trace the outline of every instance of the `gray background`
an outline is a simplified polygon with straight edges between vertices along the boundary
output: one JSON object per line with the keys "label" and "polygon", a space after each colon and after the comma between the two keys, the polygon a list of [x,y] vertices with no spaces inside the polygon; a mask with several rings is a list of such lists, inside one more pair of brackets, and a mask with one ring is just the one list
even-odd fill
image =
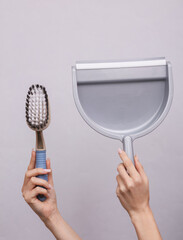
{"label": "gray background", "polygon": [[48,155],[51,159],[59,209],[63,216],[82,238],[90,240],[97,239],[103,240],[136,239],[135,232],[127,214],[121,207],[115,195],[117,166],[120,162],[117,152],[120,142],[106,138],[89,128],[78,113],[73,100],[72,91],[71,66],[78,60],[104,60],[153,57],[164,56],[172,62],[174,79],[175,94],[173,103],[170,113],[162,125],[151,134],[135,141],[134,147],[145,169],[150,181],[151,206],[164,239],[182,239],[183,231],[182,225],[183,219],[183,193],[182,189],[183,175],[182,148],[183,114],[182,110],[183,100],[182,92],[183,84],[182,79],[183,27],[183,1],[179,0],[124,1],[116,0],[80,0],[76,1],[46,0],[0,0],[0,108],[1,112],[0,127],[0,239],[54,239],[51,234],[22,198],[21,189],[25,171],[29,161],[31,151],[35,143],[35,135],[27,126],[25,122],[24,111],[25,100],[28,87],[33,83],[41,83],[46,86],[50,97],[52,119],[50,127],[45,131],[45,137]]}

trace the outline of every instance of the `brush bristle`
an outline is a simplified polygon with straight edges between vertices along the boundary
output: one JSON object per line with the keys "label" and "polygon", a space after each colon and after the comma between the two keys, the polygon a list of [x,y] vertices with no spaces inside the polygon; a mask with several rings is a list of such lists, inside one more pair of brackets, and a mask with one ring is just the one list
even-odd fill
{"label": "brush bristle", "polygon": [[38,131],[40,131],[45,128],[48,124],[49,117],[48,100],[48,96],[45,87],[37,84],[36,85],[32,85],[29,89],[26,100],[26,120],[29,126],[35,130]]}

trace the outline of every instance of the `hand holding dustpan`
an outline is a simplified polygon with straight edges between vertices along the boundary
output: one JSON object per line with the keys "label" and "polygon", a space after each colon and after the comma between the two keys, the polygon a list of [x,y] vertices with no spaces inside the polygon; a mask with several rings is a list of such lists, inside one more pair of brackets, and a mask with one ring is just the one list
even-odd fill
{"label": "hand holding dustpan", "polygon": [[72,68],[73,74],[73,87],[74,99],[79,112],[83,118],[93,129],[106,136],[122,141],[124,150],[132,161],[134,160],[133,147],[133,141],[137,138],[146,135],[157,127],[163,120],[166,116],[170,108],[173,97],[173,88],[171,64],[163,58],[158,59],[140,60],[136,61],[114,62],[82,63],[76,63],[76,66]]}

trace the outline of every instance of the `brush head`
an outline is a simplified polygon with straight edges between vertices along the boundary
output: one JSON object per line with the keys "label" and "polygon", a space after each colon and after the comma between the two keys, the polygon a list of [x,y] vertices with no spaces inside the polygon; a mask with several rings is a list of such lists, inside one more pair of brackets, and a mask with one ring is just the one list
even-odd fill
{"label": "brush head", "polygon": [[29,89],[26,100],[26,107],[25,105],[26,111],[26,119],[28,126],[32,129],[36,131],[41,131],[48,127],[50,121],[49,108],[48,96],[46,90],[44,86],[36,84],[38,85],[32,85]]}

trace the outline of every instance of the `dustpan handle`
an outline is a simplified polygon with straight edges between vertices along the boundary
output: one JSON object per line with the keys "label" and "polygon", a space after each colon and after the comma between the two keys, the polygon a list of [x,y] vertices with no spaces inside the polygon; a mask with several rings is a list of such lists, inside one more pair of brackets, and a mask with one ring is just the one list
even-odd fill
{"label": "dustpan handle", "polygon": [[133,142],[131,137],[130,136],[126,136],[125,138],[124,136],[123,143],[123,148],[127,155],[132,161],[134,164],[134,157],[133,146]]}

